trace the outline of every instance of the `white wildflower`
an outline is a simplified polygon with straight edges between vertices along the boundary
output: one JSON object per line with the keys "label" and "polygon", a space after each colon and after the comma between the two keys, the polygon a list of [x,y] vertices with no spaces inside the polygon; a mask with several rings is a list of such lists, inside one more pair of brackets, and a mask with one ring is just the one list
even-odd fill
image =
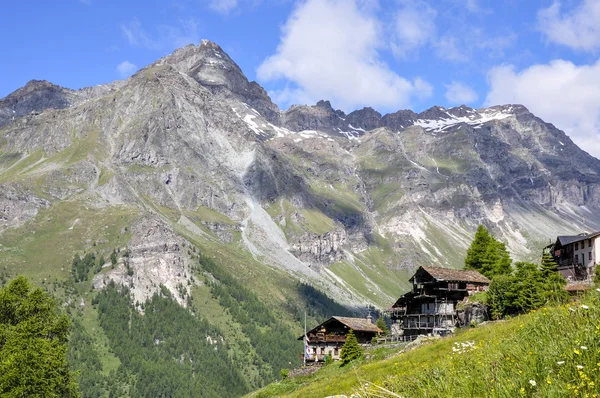
{"label": "white wildflower", "polygon": [[537,385],[536,381],[534,380],[529,380],[530,385],[534,387]]}
{"label": "white wildflower", "polygon": [[596,288],[596,291],[600,292],[600,288]]}
{"label": "white wildflower", "polygon": [[566,362],[564,361],[559,361],[558,360],[557,365],[562,365]]}
{"label": "white wildflower", "polygon": [[587,346],[583,346],[583,345],[579,347],[583,350],[587,350],[588,349]]}
{"label": "white wildflower", "polygon": [[581,305],[581,308],[584,309],[589,309],[589,306],[585,305]]}
{"label": "white wildflower", "polygon": [[576,366],[578,370],[579,368],[580,370],[584,368],[583,366],[579,365]]}

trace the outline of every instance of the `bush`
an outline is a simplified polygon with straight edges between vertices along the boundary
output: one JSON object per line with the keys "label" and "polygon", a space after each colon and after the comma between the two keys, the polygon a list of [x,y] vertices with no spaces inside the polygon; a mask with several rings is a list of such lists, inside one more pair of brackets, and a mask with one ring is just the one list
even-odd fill
{"label": "bush", "polygon": [[593,282],[597,285],[599,285],[600,283],[600,266],[596,266],[593,278]]}
{"label": "bush", "polygon": [[282,380],[284,380],[288,378],[289,374],[289,369],[285,368],[283,369],[281,369],[280,374]]}

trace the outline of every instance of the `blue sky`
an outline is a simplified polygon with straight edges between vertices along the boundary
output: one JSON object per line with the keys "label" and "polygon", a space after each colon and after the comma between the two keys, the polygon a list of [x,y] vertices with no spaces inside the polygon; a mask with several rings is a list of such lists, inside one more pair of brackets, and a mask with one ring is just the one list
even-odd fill
{"label": "blue sky", "polygon": [[348,111],[369,105],[383,113],[406,108],[421,111],[433,105],[452,106],[464,103],[474,107],[513,102],[522,103],[539,116],[567,131],[576,142],[592,153],[600,156],[600,23],[600,0],[529,1],[447,0],[430,1],[380,0],[145,0],[63,0],[54,2],[31,0],[4,4],[0,26],[4,62],[0,62],[0,97],[7,95],[31,79],[45,79],[65,87],[76,88],[104,83],[123,78],[179,47],[205,38],[217,42],[238,63],[249,79],[256,80],[264,86],[278,105],[284,109],[294,103],[314,103],[320,99],[330,99],[333,106]]}

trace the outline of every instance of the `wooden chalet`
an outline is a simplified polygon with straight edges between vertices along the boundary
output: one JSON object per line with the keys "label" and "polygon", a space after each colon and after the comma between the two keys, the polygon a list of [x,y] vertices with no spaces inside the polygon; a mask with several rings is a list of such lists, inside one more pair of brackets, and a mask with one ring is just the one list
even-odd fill
{"label": "wooden chalet", "polygon": [[[377,337],[382,331],[372,321],[372,317],[362,318],[343,317],[333,316],[306,333],[307,341],[305,341],[305,351],[304,356],[307,362],[320,362],[324,361],[326,356],[339,361],[342,347],[346,340],[346,336],[350,330],[353,330],[359,344],[370,344],[373,337]],[[298,340],[303,340],[305,336],[298,337]]]}
{"label": "wooden chalet", "polygon": [[459,270],[436,267],[420,267],[409,281],[413,284],[412,290],[400,297],[388,311],[393,322],[391,330],[392,335],[399,336],[412,336],[434,334],[443,335],[453,332],[458,323],[457,310],[457,305],[470,295],[480,291],[486,291],[491,281],[475,270]]}

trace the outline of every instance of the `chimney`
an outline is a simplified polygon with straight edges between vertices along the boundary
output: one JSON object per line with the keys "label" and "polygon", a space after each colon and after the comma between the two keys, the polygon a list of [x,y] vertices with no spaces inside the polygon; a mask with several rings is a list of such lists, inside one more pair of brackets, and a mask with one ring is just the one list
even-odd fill
{"label": "chimney", "polygon": [[367,316],[367,318],[366,318],[368,323],[370,324],[374,323],[372,321],[373,319],[370,313],[370,311]]}

